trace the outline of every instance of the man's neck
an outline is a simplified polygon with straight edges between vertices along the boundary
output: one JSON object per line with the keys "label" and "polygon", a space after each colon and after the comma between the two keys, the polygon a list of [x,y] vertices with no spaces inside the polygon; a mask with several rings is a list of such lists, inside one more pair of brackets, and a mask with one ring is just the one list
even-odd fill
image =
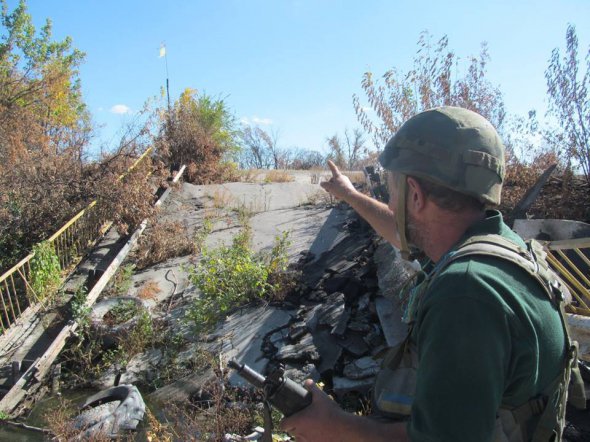
{"label": "man's neck", "polygon": [[438,262],[442,256],[449,251],[473,224],[485,218],[485,211],[465,211],[460,213],[443,210],[437,207],[431,214],[426,221],[425,232],[427,232],[423,249],[426,255],[434,262]]}

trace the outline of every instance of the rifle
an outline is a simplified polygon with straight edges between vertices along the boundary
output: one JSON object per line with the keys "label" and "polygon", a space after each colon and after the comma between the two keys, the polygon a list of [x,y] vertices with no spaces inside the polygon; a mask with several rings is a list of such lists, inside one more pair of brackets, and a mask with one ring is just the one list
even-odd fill
{"label": "rifle", "polygon": [[245,364],[240,364],[233,360],[229,360],[228,366],[236,370],[239,375],[255,387],[263,390],[265,400],[281,412],[286,417],[296,413],[305,408],[312,402],[312,394],[299,384],[284,376],[284,368],[281,364],[266,377],[251,368]]}

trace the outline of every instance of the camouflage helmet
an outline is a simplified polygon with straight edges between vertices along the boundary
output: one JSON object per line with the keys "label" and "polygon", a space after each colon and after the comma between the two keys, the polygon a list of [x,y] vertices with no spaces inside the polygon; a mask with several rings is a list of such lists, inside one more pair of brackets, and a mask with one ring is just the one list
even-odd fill
{"label": "camouflage helmet", "polygon": [[441,107],[422,112],[406,121],[386,145],[379,159],[382,166],[386,169],[400,173],[426,179],[461,193],[472,196],[485,203],[499,204],[505,167],[504,158],[505,148],[498,134],[490,122],[480,115],[472,111],[456,107]]}

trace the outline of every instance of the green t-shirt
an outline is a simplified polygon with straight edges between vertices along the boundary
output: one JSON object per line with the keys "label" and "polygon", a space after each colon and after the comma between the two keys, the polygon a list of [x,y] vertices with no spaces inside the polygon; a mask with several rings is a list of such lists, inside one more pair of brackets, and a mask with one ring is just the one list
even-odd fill
{"label": "green t-shirt", "polygon": [[[452,262],[433,280],[422,298],[411,337],[418,349],[419,360],[416,391],[410,420],[407,426],[411,441],[490,441],[493,433],[497,411],[501,404],[517,406],[538,395],[559,373],[563,365],[565,339],[559,314],[537,281],[515,264],[500,258],[485,256],[465,256]],[[524,247],[523,240],[503,223],[500,212],[487,212],[487,218],[470,227],[461,241],[475,235],[498,234]]]}

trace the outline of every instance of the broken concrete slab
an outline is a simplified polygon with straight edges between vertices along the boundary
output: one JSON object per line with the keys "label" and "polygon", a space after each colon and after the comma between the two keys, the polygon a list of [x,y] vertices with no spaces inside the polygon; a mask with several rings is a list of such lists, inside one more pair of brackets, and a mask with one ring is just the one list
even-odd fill
{"label": "broken concrete slab", "polygon": [[[239,310],[227,317],[215,332],[219,337],[220,347],[220,355],[223,361],[235,360],[238,364],[246,364],[256,371],[263,373],[268,360],[264,357],[262,347],[264,337],[274,330],[284,327],[293,319],[294,311],[281,310],[270,307],[256,307]],[[229,380],[232,385],[243,386],[248,384],[235,372],[230,374]]]}
{"label": "broken concrete slab", "polygon": [[[342,221],[338,224],[330,218],[335,218],[346,214],[353,216],[348,210],[340,212],[335,209],[331,212],[330,217],[326,220],[326,224],[330,223],[327,230],[336,231],[331,241],[323,244],[322,249],[315,244],[322,239],[322,234],[330,235],[330,231],[324,232],[324,227],[319,231],[315,241],[310,250],[315,253],[316,258],[305,265],[302,271],[306,276],[305,284],[314,289],[322,279],[328,269],[341,264],[343,259],[348,261],[360,255],[371,244],[371,233],[358,231],[351,232],[342,228]],[[317,251],[323,252],[318,256]]]}
{"label": "broken concrete slab", "polygon": [[373,387],[374,382],[374,378],[369,377],[361,379],[351,379],[344,377],[338,376],[333,377],[333,390],[336,395],[340,397],[349,393],[355,393],[368,394],[369,390]]}
{"label": "broken concrete slab", "polygon": [[328,371],[332,371],[336,365],[342,354],[342,348],[339,344],[339,340],[332,335],[329,330],[323,329],[318,329],[313,335],[313,341],[321,357],[320,363],[315,365],[322,374]]}
{"label": "broken concrete slab", "polygon": [[567,314],[567,319],[572,339],[578,341],[579,347],[579,352],[578,357],[584,361],[590,362],[590,317],[586,316],[571,314]]}
{"label": "broken concrete slab", "polygon": [[318,325],[327,325],[333,330],[338,327],[343,320],[347,322],[350,315],[345,313],[345,298],[343,293],[339,292],[335,292],[327,298],[321,309],[317,312],[318,316]]}
{"label": "broken concrete slab", "polygon": [[418,261],[409,262],[401,258],[400,252],[390,244],[382,240],[376,248],[373,258],[377,267],[377,273],[379,289],[379,293],[383,296],[390,298],[399,298],[400,291],[409,278],[417,272],[420,268]]}
{"label": "broken concrete slab", "polygon": [[280,347],[287,344],[285,344],[289,338],[289,329],[285,328],[276,331],[269,336],[268,341],[274,348],[275,350]]}
{"label": "broken concrete slab", "polygon": [[371,357],[364,357],[353,361],[345,366],[343,371],[344,377],[355,380],[368,378],[369,377],[373,377],[377,374],[380,369],[380,363],[375,360]]}
{"label": "broken concrete slab", "polygon": [[288,336],[291,341],[296,341],[309,331],[308,330],[305,322],[298,322],[294,324],[293,324],[289,327],[289,331]]}
{"label": "broken concrete slab", "polygon": [[315,382],[319,381],[320,375],[314,364],[309,363],[304,365],[300,368],[285,366],[285,376],[297,383],[301,384],[307,379],[311,379]]}
{"label": "broken concrete slab", "polygon": [[361,334],[355,333],[347,333],[344,337],[340,339],[339,344],[346,351],[356,357],[360,357],[365,355],[369,352],[369,347]]}
{"label": "broken concrete slab", "polygon": [[590,237],[590,224],[578,221],[554,219],[519,219],[514,221],[513,230],[525,239],[536,239],[548,241],[557,241]]}
{"label": "broken concrete slab", "polygon": [[351,316],[351,310],[345,307],[338,319],[336,323],[332,326],[331,330],[331,334],[338,337],[342,337],[347,329],[347,326]]}
{"label": "broken concrete slab", "polygon": [[320,355],[316,346],[314,343],[314,335],[306,334],[299,342],[281,347],[276,353],[275,358],[280,361],[289,361],[312,362],[320,361]]}
{"label": "broken concrete slab", "polygon": [[393,347],[402,342],[407,337],[407,324],[403,323],[402,318],[402,313],[398,302],[392,299],[381,296],[375,298],[375,304],[380,323],[388,346]]}

